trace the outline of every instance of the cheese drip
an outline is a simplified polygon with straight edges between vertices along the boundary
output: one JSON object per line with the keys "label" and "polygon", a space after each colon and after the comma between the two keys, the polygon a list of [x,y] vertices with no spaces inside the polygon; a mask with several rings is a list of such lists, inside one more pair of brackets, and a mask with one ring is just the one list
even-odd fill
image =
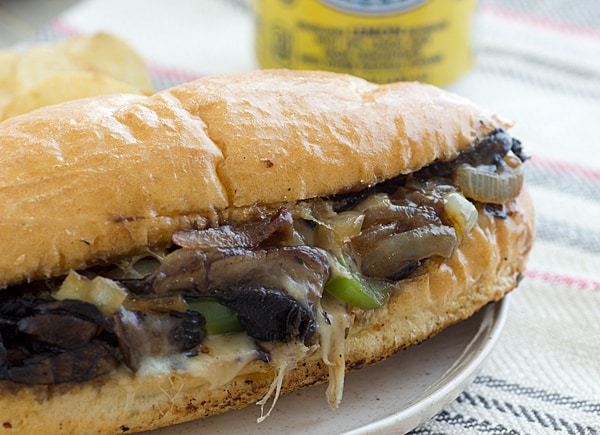
{"label": "cheese drip", "polygon": [[[345,335],[351,320],[345,305],[334,299],[326,296],[320,301],[320,305],[317,309],[318,315],[317,331],[319,343],[309,347],[300,342],[265,344],[271,355],[271,363],[276,374],[267,393],[257,403],[261,408],[261,414],[257,420],[258,424],[268,418],[275,406],[280,396],[284,378],[288,371],[293,369],[298,361],[315,352],[319,352],[323,361],[329,368],[329,384],[326,392],[328,403],[331,408],[337,408],[342,399],[345,374]],[[178,372],[201,378],[213,389],[219,388],[232,380],[249,364],[257,359],[259,354],[256,344],[247,334],[243,333],[220,335],[210,335],[206,337],[203,352],[193,357],[180,355],[162,358],[147,357],[137,374],[141,376],[149,376]],[[265,413],[265,407],[272,402]]]}
{"label": "cheese drip", "polygon": [[343,393],[345,374],[345,338],[347,329],[350,327],[351,319],[344,304],[335,299],[325,296],[321,301],[321,309],[318,316],[318,329],[322,359],[329,369],[329,381],[326,393],[328,403],[331,408],[337,408],[341,402]]}
{"label": "cheese drip", "polygon": [[229,382],[238,375],[243,368],[259,357],[259,352],[254,342],[244,331],[243,333],[220,335],[210,335],[205,338],[202,352],[195,356],[191,357],[180,354],[162,358],[149,357],[145,359],[137,373],[138,376],[151,376],[159,374],[168,374],[174,372],[184,372],[192,376],[203,379],[213,390]]}
{"label": "cheese drip", "polygon": [[[309,347],[305,346],[302,342],[296,341],[288,343],[264,343],[271,355],[271,359],[270,364],[275,367],[276,375],[269,389],[263,398],[256,403],[261,407],[261,415],[257,420],[258,423],[264,421],[270,414],[274,408],[279,398],[284,377],[288,371],[296,366],[296,363],[308,355],[313,353],[318,349],[318,345],[314,345]],[[272,403],[265,415],[264,408],[273,395]]]}

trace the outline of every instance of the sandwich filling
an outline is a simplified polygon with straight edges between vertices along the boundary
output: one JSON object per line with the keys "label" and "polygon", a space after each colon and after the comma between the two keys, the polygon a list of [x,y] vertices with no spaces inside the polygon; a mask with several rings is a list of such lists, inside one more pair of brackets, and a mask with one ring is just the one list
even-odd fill
{"label": "sandwich filling", "polygon": [[308,352],[320,352],[323,360],[330,368],[330,403],[334,406],[340,400],[344,369],[344,336],[351,321],[348,307],[367,310],[380,308],[405,278],[419,273],[422,264],[433,259],[448,258],[474,226],[480,213],[490,213],[500,219],[507,216],[506,205],[518,195],[523,182],[522,162],[526,160],[520,143],[498,129],[449,162],[436,162],[413,174],[403,175],[363,189],[331,197],[223,211],[219,215],[173,234],[172,246],[158,252],[52,278],[13,287],[0,292],[0,379],[25,384],[49,384],[82,382],[107,374],[121,367],[141,375],[158,370],[202,372],[216,354],[235,349],[226,359],[232,370],[221,377],[206,376],[214,386],[227,381],[252,360],[272,361],[280,370],[279,382],[287,365]]}

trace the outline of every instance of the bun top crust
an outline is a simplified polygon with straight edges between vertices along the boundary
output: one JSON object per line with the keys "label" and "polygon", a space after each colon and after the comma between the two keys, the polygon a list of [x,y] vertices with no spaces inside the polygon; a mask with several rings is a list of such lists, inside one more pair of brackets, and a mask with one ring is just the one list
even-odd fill
{"label": "bun top crust", "polygon": [[399,174],[413,172],[437,159],[450,159],[460,150],[467,148],[474,139],[487,134],[496,127],[509,127],[509,122],[476,106],[465,99],[428,85],[407,82],[379,86],[353,76],[311,71],[267,70],[250,73],[209,77],[200,81],[176,87],[168,91],[206,124],[208,135],[226,157],[217,169],[231,205],[238,207],[261,202],[269,203],[327,195],[371,185]]}
{"label": "bun top crust", "polygon": [[511,123],[459,97],[429,85],[408,82],[379,86],[355,77],[323,72],[269,70],[209,77],[175,87],[148,97],[133,95],[114,95],[90,98],[47,107],[1,123],[0,219],[0,288],[25,280],[49,277],[115,257],[135,254],[168,242],[175,229],[186,228],[216,210],[322,196],[364,187],[403,173],[410,173],[438,159],[448,160],[497,127],[509,127]]}

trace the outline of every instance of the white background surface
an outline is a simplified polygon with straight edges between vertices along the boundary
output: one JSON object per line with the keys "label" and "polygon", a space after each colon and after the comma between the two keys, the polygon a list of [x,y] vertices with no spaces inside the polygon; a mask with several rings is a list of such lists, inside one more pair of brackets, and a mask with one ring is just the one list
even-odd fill
{"label": "white background surface", "polygon": [[[600,1],[481,0],[476,21],[477,63],[472,71],[449,88],[517,121],[513,134],[522,140],[528,153],[535,156],[528,165],[527,178],[537,211],[538,237],[524,281],[511,297],[511,308],[504,333],[479,376],[458,398],[413,432],[417,434],[449,433],[472,434],[487,433],[510,434],[551,433],[600,434],[600,251],[600,141],[597,129],[600,122],[600,18]],[[86,0],[47,26],[54,37],[109,29],[126,39],[144,56],[161,84],[208,74],[253,69],[252,16],[241,0],[159,0],[150,2],[139,0]]]}

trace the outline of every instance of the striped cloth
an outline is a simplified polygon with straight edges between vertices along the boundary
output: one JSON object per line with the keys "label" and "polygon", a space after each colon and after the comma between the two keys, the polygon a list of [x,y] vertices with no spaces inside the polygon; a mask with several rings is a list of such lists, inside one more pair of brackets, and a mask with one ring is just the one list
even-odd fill
{"label": "striped cloth", "polygon": [[526,166],[526,179],[536,207],[537,242],[532,253],[526,278],[513,294],[506,327],[490,359],[474,382],[452,403],[411,433],[415,434],[541,434],[545,433],[600,434],[600,137],[595,133],[600,121],[600,2],[593,0],[573,2],[566,0],[488,0],[481,2],[476,24],[477,64],[473,72],[450,88],[517,120],[514,132],[533,157]]}
{"label": "striped cloth", "polygon": [[[472,384],[449,405],[410,433],[414,434],[538,434],[543,433],[600,434],[600,134],[596,133],[600,123],[600,0],[480,0],[475,21],[474,45],[478,61],[472,71],[449,88],[518,121],[512,133],[522,141],[533,158],[528,162],[526,176],[537,212],[537,240],[524,281],[512,296],[507,324],[494,352]],[[169,0],[173,13],[158,14],[154,2],[128,1],[126,9],[139,11],[139,15],[122,13],[125,6],[117,0],[89,0],[55,20],[40,32],[37,40],[54,40],[99,30],[111,30],[127,39],[147,58],[157,89],[208,74],[256,68],[252,53],[251,12],[244,0],[206,0],[197,3],[183,0]],[[177,34],[170,34],[163,24],[170,20],[177,24]],[[136,26],[136,17],[145,24]],[[185,44],[192,37],[195,44]]]}

